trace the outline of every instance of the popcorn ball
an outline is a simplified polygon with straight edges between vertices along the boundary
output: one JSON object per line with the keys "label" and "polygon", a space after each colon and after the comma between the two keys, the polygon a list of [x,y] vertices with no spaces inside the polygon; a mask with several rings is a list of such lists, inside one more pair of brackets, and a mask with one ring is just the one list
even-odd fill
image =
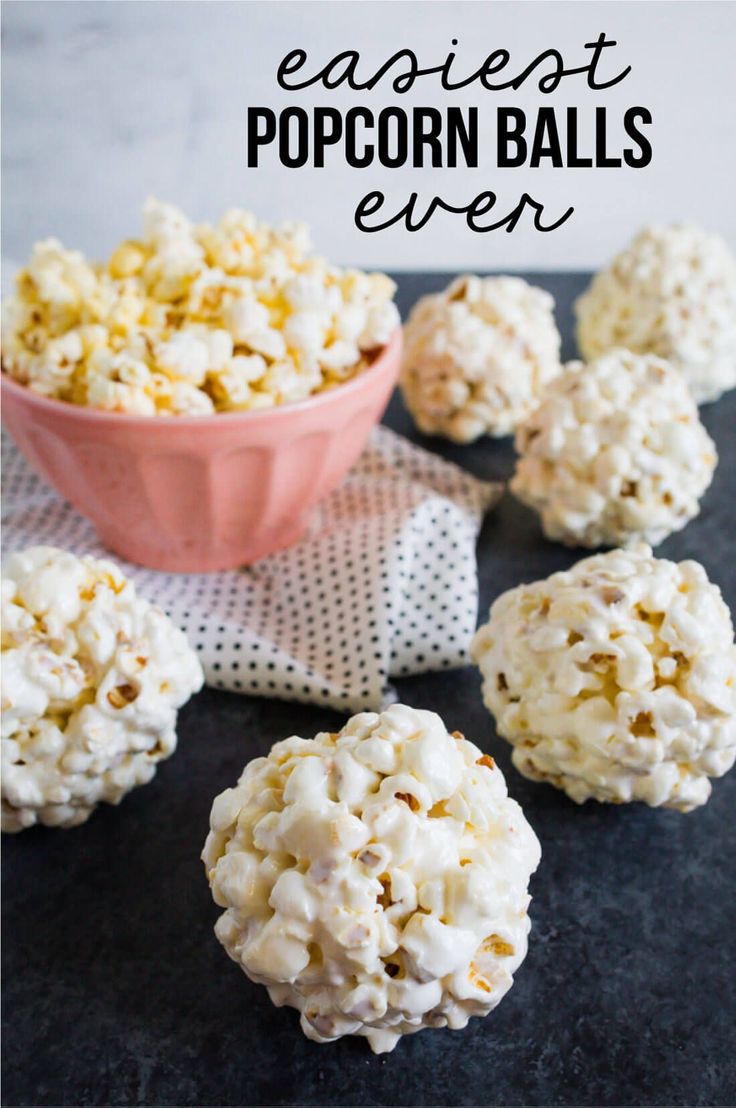
{"label": "popcorn ball", "polygon": [[540,513],[545,536],[572,546],[624,545],[640,539],[655,545],[682,528],[699,513],[699,500],[711,482],[717,459],[716,447],[700,421],[696,407],[681,373],[654,355],[642,356],[616,349],[588,364],[573,361],[548,388],[540,406],[518,430],[515,446],[520,456],[510,488],[520,499]]}
{"label": "popcorn ball", "polygon": [[540,847],[518,804],[508,797],[504,777],[491,759],[456,731],[451,736],[436,714],[396,704],[382,713],[354,715],[339,733],[320,733],[312,741],[294,736],[274,745],[269,755],[248,763],[236,787],[223,792],[214,802],[209,835],[202,855],[216,904],[225,909],[215,928],[218,939],[251,980],[266,985],[273,1002],[300,1010],[303,1033],[319,1043],[348,1035],[364,1035],[375,1053],[392,1051],[401,1036],[429,1027],[463,1028],[471,1016],[490,1013],[512,985],[512,975],[525,957],[529,929],[527,884],[540,859]]}
{"label": "popcorn ball", "polygon": [[697,402],[713,400],[736,385],[736,261],[723,240],[689,225],[644,228],[627,248],[615,258],[611,265],[597,274],[587,292],[577,301],[578,339],[582,354],[588,361],[615,347],[624,346],[637,353],[653,353],[671,361],[681,369]]}
{"label": "popcorn ball", "polygon": [[483,278],[466,276],[458,278],[442,293],[423,297],[414,308],[405,327],[405,343],[400,382],[405,402],[419,428],[426,433],[442,435],[459,443],[469,443],[483,435],[506,436],[537,406],[544,385],[560,372],[560,337],[554,321],[552,296],[516,277]]}
{"label": "popcorn ball", "polygon": [[105,265],[94,265],[53,238],[35,245],[29,265],[18,274],[16,294],[3,304],[3,369],[15,379],[47,397],[140,416],[206,415],[221,411],[258,410],[301,400],[346,381],[367,367],[400,324],[392,299],[396,286],[387,276],[340,269],[311,254],[307,229],[298,223],[272,228],[237,208],[225,214],[216,226],[192,224],[176,207],[149,199],[143,209],[143,237],[121,243]]}
{"label": "popcorn ball", "polygon": [[2,568],[2,831],[19,831],[38,823],[66,828],[85,822],[100,801],[116,804],[135,786],[147,783],[155,773],[157,763],[175,751],[177,710],[203,683],[202,668],[183,635],[159,609],[137,595],[135,588],[113,563],[41,546],[13,555]]}
{"label": "popcorn ball", "polygon": [[653,557],[650,548],[642,544],[631,550],[615,550],[579,561],[571,570],[507,591],[492,605],[489,622],[478,630],[471,651],[482,673],[484,701],[495,717],[498,732],[513,745],[513,762],[525,777],[554,784],[579,804],[592,798],[613,803],[636,801],[686,812],[706,802],[712,789],[709,778],[725,775],[736,758],[736,650],[730,614],[716,585],[710,583],[702,566],[692,560],[676,563]]}

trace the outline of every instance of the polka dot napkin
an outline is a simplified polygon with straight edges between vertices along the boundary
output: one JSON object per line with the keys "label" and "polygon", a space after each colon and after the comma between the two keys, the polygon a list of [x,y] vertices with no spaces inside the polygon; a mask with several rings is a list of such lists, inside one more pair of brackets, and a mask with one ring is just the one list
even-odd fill
{"label": "polka dot napkin", "polygon": [[[502,486],[479,481],[458,468],[380,426],[349,476],[316,512],[309,532],[297,545],[241,570],[202,575],[170,575],[120,563],[146,597],[159,604],[186,632],[202,658],[208,684],[223,689],[313,703],[351,711],[378,708],[393,697],[389,678],[449,668],[465,663],[477,616],[477,579],[475,545],[483,514],[499,497]],[[9,551],[35,544],[56,545],[80,553],[107,556],[91,525],[33,474],[7,436],[3,436],[3,509],[4,549]]]}

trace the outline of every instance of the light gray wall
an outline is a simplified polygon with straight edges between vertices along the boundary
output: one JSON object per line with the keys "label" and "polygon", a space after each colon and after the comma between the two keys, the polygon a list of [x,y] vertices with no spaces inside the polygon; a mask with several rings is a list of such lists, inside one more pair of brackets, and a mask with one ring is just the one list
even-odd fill
{"label": "light gray wall", "polygon": [[[736,13],[733,3],[535,3],[270,3],[6,2],[3,6],[3,234],[5,263],[24,260],[34,239],[52,234],[97,256],[138,228],[140,203],[149,192],[179,203],[195,218],[212,218],[237,203],[268,219],[308,219],[320,251],[337,260],[395,268],[568,268],[597,266],[648,220],[690,219],[719,231],[736,244],[734,109],[736,85],[732,58]],[[614,89],[593,96],[579,78],[569,78],[553,96],[544,98],[529,83],[517,93],[488,93],[476,87],[449,98],[430,77],[401,102],[407,104],[478,103],[487,118],[497,103],[580,105],[585,133],[596,103],[605,104],[613,121],[634,103],[653,111],[654,162],[644,170],[525,169],[494,171],[492,145],[478,170],[349,169],[335,156],[325,169],[287,170],[271,155],[262,169],[245,169],[245,106],[262,103],[278,107],[295,101],[277,87],[274,74],[281,56],[298,45],[323,62],[342,49],[357,48],[375,66],[400,47],[411,47],[426,66],[440,61],[458,36],[458,55],[469,70],[494,48],[507,47],[520,68],[545,47],[557,46],[573,65],[585,59],[582,45],[602,31],[619,40],[608,66],[632,65],[632,74]],[[577,212],[564,228],[545,236],[521,226],[513,233],[473,234],[457,216],[440,215],[420,234],[394,230],[370,236],[353,227],[353,208],[364,192],[380,186],[395,206],[414,189],[460,204],[488,187],[499,193],[499,208],[510,208],[525,189],[557,212],[574,203]],[[389,90],[363,94],[308,91],[297,102],[380,106],[392,102]]]}

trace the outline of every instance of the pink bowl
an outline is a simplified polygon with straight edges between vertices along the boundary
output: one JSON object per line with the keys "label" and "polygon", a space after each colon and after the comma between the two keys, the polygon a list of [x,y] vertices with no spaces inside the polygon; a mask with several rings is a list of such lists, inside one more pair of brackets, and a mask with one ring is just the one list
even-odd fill
{"label": "pink bowl", "polygon": [[42,397],[2,373],[3,421],[28,461],[60,494],[93,522],[103,543],[124,559],[159,570],[193,572],[222,570],[250,563],[296,542],[306,528],[313,507],[336,487],[363,449],[370,432],[384,412],[398,373],[401,345],[400,328],[369,369],[344,385],[294,404],[263,411],[223,413],[215,416],[156,418],[105,412]]}

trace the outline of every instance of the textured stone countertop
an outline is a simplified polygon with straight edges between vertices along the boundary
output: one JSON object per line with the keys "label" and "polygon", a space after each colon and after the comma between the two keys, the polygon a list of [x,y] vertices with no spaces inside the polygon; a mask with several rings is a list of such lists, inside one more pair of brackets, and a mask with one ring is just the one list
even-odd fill
{"label": "textured stone countertop", "polygon": [[[736,772],[716,783],[708,807],[689,815],[624,806],[575,805],[556,790],[521,779],[480,700],[478,674],[470,669],[398,682],[401,699],[433,710],[495,756],[542,842],[543,860],[533,884],[531,949],[511,991],[495,1012],[460,1032],[427,1032],[408,1038],[389,1056],[375,1057],[359,1039],[319,1047],[302,1036],[293,1010],[272,1008],[264,989],[250,983],[224,953],[211,932],[216,914],[199,859],[212,797],[235,780],[244,763],[290,733],[339,727],[340,719],[328,711],[207,690],[181,712],[179,749],[148,787],[136,790],[119,808],[101,808],[85,826],[68,832],[38,829],[5,840],[3,873],[4,1105],[728,1105],[736,1101],[734,884],[736,848]],[[699,559],[736,609],[734,498],[736,392],[702,411],[722,457],[699,518],[657,550],[662,557]],[[580,554],[542,540],[535,517],[507,495],[487,519],[479,545],[481,616],[503,589],[571,565]],[[414,437],[485,477],[509,477],[513,454],[509,440],[462,448]],[[585,283],[582,275],[536,276],[555,295],[567,358],[573,354],[570,304]],[[422,293],[446,284],[447,275],[404,275],[398,277],[403,311]],[[413,433],[396,397],[386,421],[401,432]]]}

